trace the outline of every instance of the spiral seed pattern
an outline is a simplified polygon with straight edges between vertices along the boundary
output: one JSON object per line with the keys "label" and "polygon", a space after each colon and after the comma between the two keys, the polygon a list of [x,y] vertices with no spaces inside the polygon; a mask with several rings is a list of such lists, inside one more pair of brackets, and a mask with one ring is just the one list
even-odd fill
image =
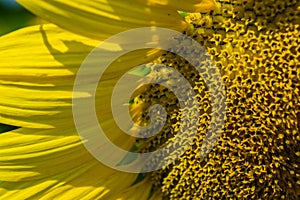
{"label": "spiral seed pattern", "polygon": [[[152,173],[153,187],[161,189],[166,199],[300,199],[300,70],[300,2],[296,0],[218,0],[218,10],[208,13],[191,13],[185,19],[193,26],[186,34],[190,36],[202,44],[209,53],[222,75],[222,79],[226,86],[226,123],[217,144],[205,159],[197,156],[206,136],[207,126],[212,125],[211,116],[210,95],[203,79],[194,68],[182,58],[171,53],[166,53],[155,62],[170,66],[182,73],[189,81],[193,87],[199,102],[200,123],[197,130],[197,136],[187,151],[175,163],[160,170]],[[135,121],[141,124],[148,124],[147,110],[149,106],[157,103],[163,105],[168,113],[167,122],[163,130],[156,136],[147,140],[139,140],[139,151],[145,152],[154,150],[162,147],[173,139],[180,126],[181,109],[173,93],[160,85],[152,85],[141,88],[135,98],[138,104],[132,105],[132,111]],[[154,67],[148,78],[155,78],[159,70]],[[176,81],[176,77],[168,77],[168,72],[164,72],[167,81]],[[182,44],[182,52],[191,53],[191,49]],[[207,75],[214,76],[214,71],[206,71]],[[202,65],[206,64],[204,55]],[[179,140],[176,145],[181,145]]]}

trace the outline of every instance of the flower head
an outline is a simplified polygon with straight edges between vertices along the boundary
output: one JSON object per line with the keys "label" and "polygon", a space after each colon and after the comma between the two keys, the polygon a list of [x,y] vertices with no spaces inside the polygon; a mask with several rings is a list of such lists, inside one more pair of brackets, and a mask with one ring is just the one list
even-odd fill
{"label": "flower head", "polygon": [[[299,198],[300,117],[299,96],[300,84],[299,23],[300,17],[299,2],[291,0],[283,2],[278,0],[248,1],[241,0],[227,1],[191,0],[183,3],[179,1],[137,0],[123,1],[97,0],[93,1],[19,0],[22,5],[37,15],[53,23],[25,28],[0,38],[1,59],[0,64],[0,91],[1,95],[0,112],[0,123],[8,125],[0,136],[1,188],[0,195],[7,198],[60,199],[132,199],[213,199],[228,198],[277,199],[281,198],[294,199]],[[121,62],[114,62],[101,83],[107,87],[98,89],[99,98],[110,99],[106,89],[111,89],[119,77],[134,66],[152,61],[170,66],[185,76],[192,86],[199,104],[200,122],[195,130],[197,134],[189,149],[173,163],[157,171],[145,174],[133,174],[120,172],[105,166],[92,157],[84,147],[77,133],[72,116],[72,97],[84,99],[89,96],[85,92],[73,94],[73,84],[80,65],[93,48],[101,41],[122,31],[144,26],[163,27],[183,32],[196,40],[205,47],[220,71],[222,79],[226,86],[226,122],[216,146],[203,159],[197,155],[203,143],[209,148],[210,143],[205,143],[205,136],[210,125],[219,126],[216,122],[211,122],[212,107],[210,103],[210,93],[204,80],[194,68],[181,57],[168,52],[147,49],[132,52],[120,58]],[[148,113],[150,105],[161,104],[166,107],[167,115],[165,126],[156,136],[146,139],[138,139],[126,135],[116,126],[109,110],[103,105],[96,104],[99,118],[110,140],[127,151],[148,152],[161,148],[173,142],[176,147],[182,145],[182,141],[174,141],[174,137],[180,128],[183,112],[173,92],[160,85],[155,84],[141,87],[136,92],[130,105],[132,118],[137,124],[146,125],[150,123]],[[160,70],[154,66],[146,78],[155,79],[162,74],[169,78],[167,70],[159,74]],[[182,50],[187,54],[193,53],[193,49],[182,46]],[[202,73],[213,77],[216,72],[207,70]],[[177,11],[188,11],[184,20]],[[160,158],[153,157],[145,165],[150,165]],[[118,45],[122,48],[127,41],[121,41]],[[177,81],[174,76],[164,81]],[[87,127],[87,133],[95,127]],[[210,65],[204,60],[203,65]],[[220,94],[219,99],[225,98]],[[168,157],[161,162],[172,158]]]}

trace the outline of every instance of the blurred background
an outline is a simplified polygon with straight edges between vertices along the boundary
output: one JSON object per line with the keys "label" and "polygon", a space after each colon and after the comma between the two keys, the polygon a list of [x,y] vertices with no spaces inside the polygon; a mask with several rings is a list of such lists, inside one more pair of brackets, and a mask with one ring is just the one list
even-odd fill
{"label": "blurred background", "polygon": [[27,11],[23,8],[14,0],[0,0],[0,36],[10,32],[26,26],[36,24],[37,22],[37,18],[29,12]]}

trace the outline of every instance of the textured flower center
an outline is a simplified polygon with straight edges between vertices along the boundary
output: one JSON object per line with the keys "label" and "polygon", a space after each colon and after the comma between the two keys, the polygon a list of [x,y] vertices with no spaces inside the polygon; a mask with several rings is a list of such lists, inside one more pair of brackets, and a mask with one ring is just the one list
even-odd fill
{"label": "textured flower center", "polygon": [[[296,0],[263,0],[259,1],[247,0],[218,0],[219,9],[211,13],[190,14],[186,19],[194,28],[185,33],[198,41],[209,53],[219,69],[226,87],[226,123],[217,144],[205,159],[197,156],[207,132],[211,117],[210,95],[203,79],[195,69],[182,58],[171,53],[166,53],[155,62],[173,67],[187,78],[194,89],[199,103],[200,123],[197,130],[197,136],[190,147],[175,163],[151,174],[154,187],[160,188],[167,199],[207,199],[212,198],[219,199],[223,197],[229,198],[262,199],[298,199],[300,195],[300,96],[300,36],[300,2]],[[139,112],[135,116],[135,120],[141,124],[146,125],[149,121],[147,112],[150,105],[159,104],[164,106],[168,114],[166,123],[162,131],[154,137],[139,141],[140,152],[148,152],[161,148],[168,143],[172,142],[180,147],[180,143],[172,140],[180,127],[181,110],[178,101],[173,93],[168,89],[158,85],[144,86],[136,98],[139,102]],[[149,76],[154,78],[160,70],[154,68]],[[176,78],[169,77],[165,80],[176,82]],[[215,72],[205,72],[213,76]]]}

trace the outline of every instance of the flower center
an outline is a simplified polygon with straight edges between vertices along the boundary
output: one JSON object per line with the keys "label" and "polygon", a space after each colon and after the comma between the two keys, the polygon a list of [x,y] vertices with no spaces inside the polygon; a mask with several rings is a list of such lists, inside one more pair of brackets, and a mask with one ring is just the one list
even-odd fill
{"label": "flower center", "polygon": [[[228,1],[222,0],[218,1],[219,9],[212,13],[190,14],[185,19],[194,26],[186,34],[198,41],[212,57],[221,74],[222,79],[226,86],[226,123],[217,144],[204,159],[197,156],[205,138],[211,117],[210,95],[203,78],[195,68],[184,59],[171,53],[166,53],[155,62],[172,67],[185,76],[192,86],[197,96],[199,105],[200,123],[196,129],[197,134],[189,149],[172,164],[152,173],[153,186],[161,189],[166,199],[192,199],[227,198],[278,199],[282,197],[297,199],[300,195],[300,144],[299,118],[300,114],[300,45],[299,41],[300,29],[299,23],[300,19],[299,1],[295,0],[282,1],[278,0],[268,0],[256,1],[242,0]],[[145,125],[149,122],[148,109],[151,105],[158,104],[164,106],[168,114],[166,122],[162,131],[152,138],[138,141],[140,152],[149,152],[163,147],[170,142],[179,147],[181,142],[172,140],[182,125],[180,120],[182,111],[175,95],[168,89],[160,85],[149,85],[144,87],[136,98],[140,101],[139,112],[135,112],[135,120],[139,123]],[[155,78],[158,70],[154,67],[149,77]],[[177,81],[166,73],[166,81]],[[215,72],[206,72],[213,76]]]}

